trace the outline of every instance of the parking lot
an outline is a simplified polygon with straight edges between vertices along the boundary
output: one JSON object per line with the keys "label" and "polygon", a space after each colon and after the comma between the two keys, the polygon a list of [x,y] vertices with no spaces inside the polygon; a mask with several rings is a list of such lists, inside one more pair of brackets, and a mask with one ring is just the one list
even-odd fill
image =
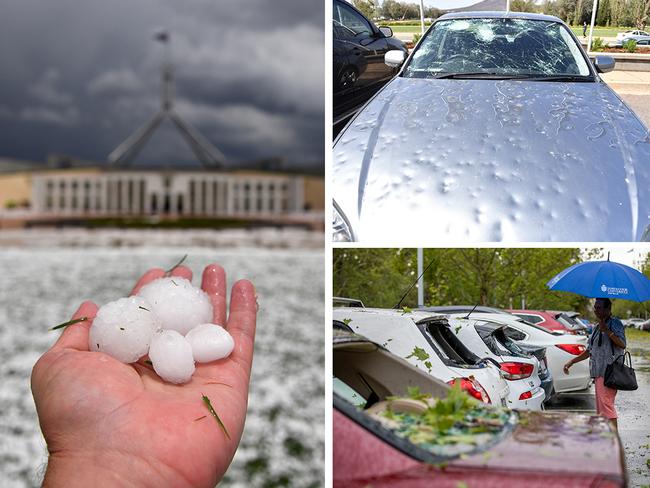
{"label": "parking lot", "polygon": [[[630,487],[650,486],[650,467],[647,463],[650,458],[650,419],[648,413],[648,400],[650,396],[650,333],[627,329],[626,333],[639,388],[632,392],[618,392],[616,400],[616,405],[619,416],[619,432],[624,448]],[[595,402],[593,384],[588,392],[566,393],[561,395],[552,404],[548,405],[547,410],[557,410],[595,414]]]}

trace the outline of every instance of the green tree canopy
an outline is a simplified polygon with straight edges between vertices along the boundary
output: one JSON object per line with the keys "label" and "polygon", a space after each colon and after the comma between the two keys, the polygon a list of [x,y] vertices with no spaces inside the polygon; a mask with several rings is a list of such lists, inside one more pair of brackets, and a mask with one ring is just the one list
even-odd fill
{"label": "green tree canopy", "polygon": [[[529,249],[507,248],[455,249],[424,249],[424,266],[430,265],[424,276],[425,291],[424,298],[426,305],[485,305],[503,308],[577,311],[592,318],[590,299],[575,294],[549,291],[546,286],[547,281],[564,269],[581,261],[603,259],[602,249],[581,250],[577,248],[551,248]],[[346,248],[333,250],[333,295],[361,299],[368,307],[394,307],[417,277],[417,254],[415,249],[387,249]],[[628,317],[627,310],[630,306],[641,313],[645,310],[644,305],[623,301],[616,301],[614,311],[623,317]],[[417,288],[413,287],[401,305],[409,307],[417,307]],[[650,277],[650,257],[639,266]]]}

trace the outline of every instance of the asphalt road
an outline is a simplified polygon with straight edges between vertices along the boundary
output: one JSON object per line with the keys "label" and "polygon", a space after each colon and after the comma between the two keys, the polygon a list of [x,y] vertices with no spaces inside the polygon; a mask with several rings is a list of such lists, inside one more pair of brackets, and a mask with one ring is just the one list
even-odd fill
{"label": "asphalt road", "polygon": [[[619,427],[619,434],[624,448],[630,488],[637,487],[650,486],[650,450],[650,414],[649,410],[650,394],[650,333],[646,333],[643,341],[633,339],[628,336],[628,349],[630,350],[639,388],[635,391],[629,392],[622,391],[618,393],[615,404],[619,415],[618,423]],[[558,396],[557,400],[547,406],[547,410],[570,411],[595,414],[595,401],[593,385],[589,391],[583,392],[562,394]],[[645,98],[650,102],[650,96]]]}

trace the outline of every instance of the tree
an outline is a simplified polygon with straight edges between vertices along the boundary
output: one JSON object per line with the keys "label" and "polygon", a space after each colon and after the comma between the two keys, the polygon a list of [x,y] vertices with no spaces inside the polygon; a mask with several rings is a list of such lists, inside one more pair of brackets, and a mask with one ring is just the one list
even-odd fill
{"label": "tree", "polygon": [[384,0],[382,4],[381,11],[383,16],[389,19],[401,19],[404,11],[403,5],[399,2],[395,0]]}
{"label": "tree", "polygon": [[539,10],[535,0],[512,0],[510,6],[510,10],[516,12],[538,12]]}
{"label": "tree", "polygon": [[644,30],[648,22],[650,15],[650,0],[631,0],[631,11],[635,27],[640,30]]}
{"label": "tree", "polygon": [[[505,308],[518,308],[523,300],[529,308],[538,309],[567,310],[585,311],[588,305],[588,299],[569,293],[550,292],[544,284],[563,269],[584,259],[579,249],[487,249],[425,249],[424,254],[425,265],[430,265],[425,274],[425,303],[433,305],[468,304],[490,305]],[[361,299],[368,306],[393,307],[416,279],[416,249],[360,249],[334,249],[333,282],[334,295]],[[413,288],[404,299],[403,305],[413,307],[417,305],[417,289]]]}
{"label": "tree", "polygon": [[376,16],[376,6],[374,0],[353,0],[353,5],[366,17],[373,20]]}

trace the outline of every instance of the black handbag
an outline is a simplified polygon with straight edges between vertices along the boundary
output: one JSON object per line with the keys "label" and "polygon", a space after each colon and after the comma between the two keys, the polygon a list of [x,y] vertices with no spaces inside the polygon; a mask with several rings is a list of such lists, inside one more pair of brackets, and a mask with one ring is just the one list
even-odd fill
{"label": "black handbag", "polygon": [[[634,370],[632,367],[631,357],[629,352],[625,352],[616,357],[613,362],[607,365],[604,376],[604,385],[613,389],[630,391],[635,390],[639,387],[638,386]],[[625,357],[626,355],[629,361],[629,367],[625,363]],[[620,357],[624,359],[620,363],[619,361]]]}

